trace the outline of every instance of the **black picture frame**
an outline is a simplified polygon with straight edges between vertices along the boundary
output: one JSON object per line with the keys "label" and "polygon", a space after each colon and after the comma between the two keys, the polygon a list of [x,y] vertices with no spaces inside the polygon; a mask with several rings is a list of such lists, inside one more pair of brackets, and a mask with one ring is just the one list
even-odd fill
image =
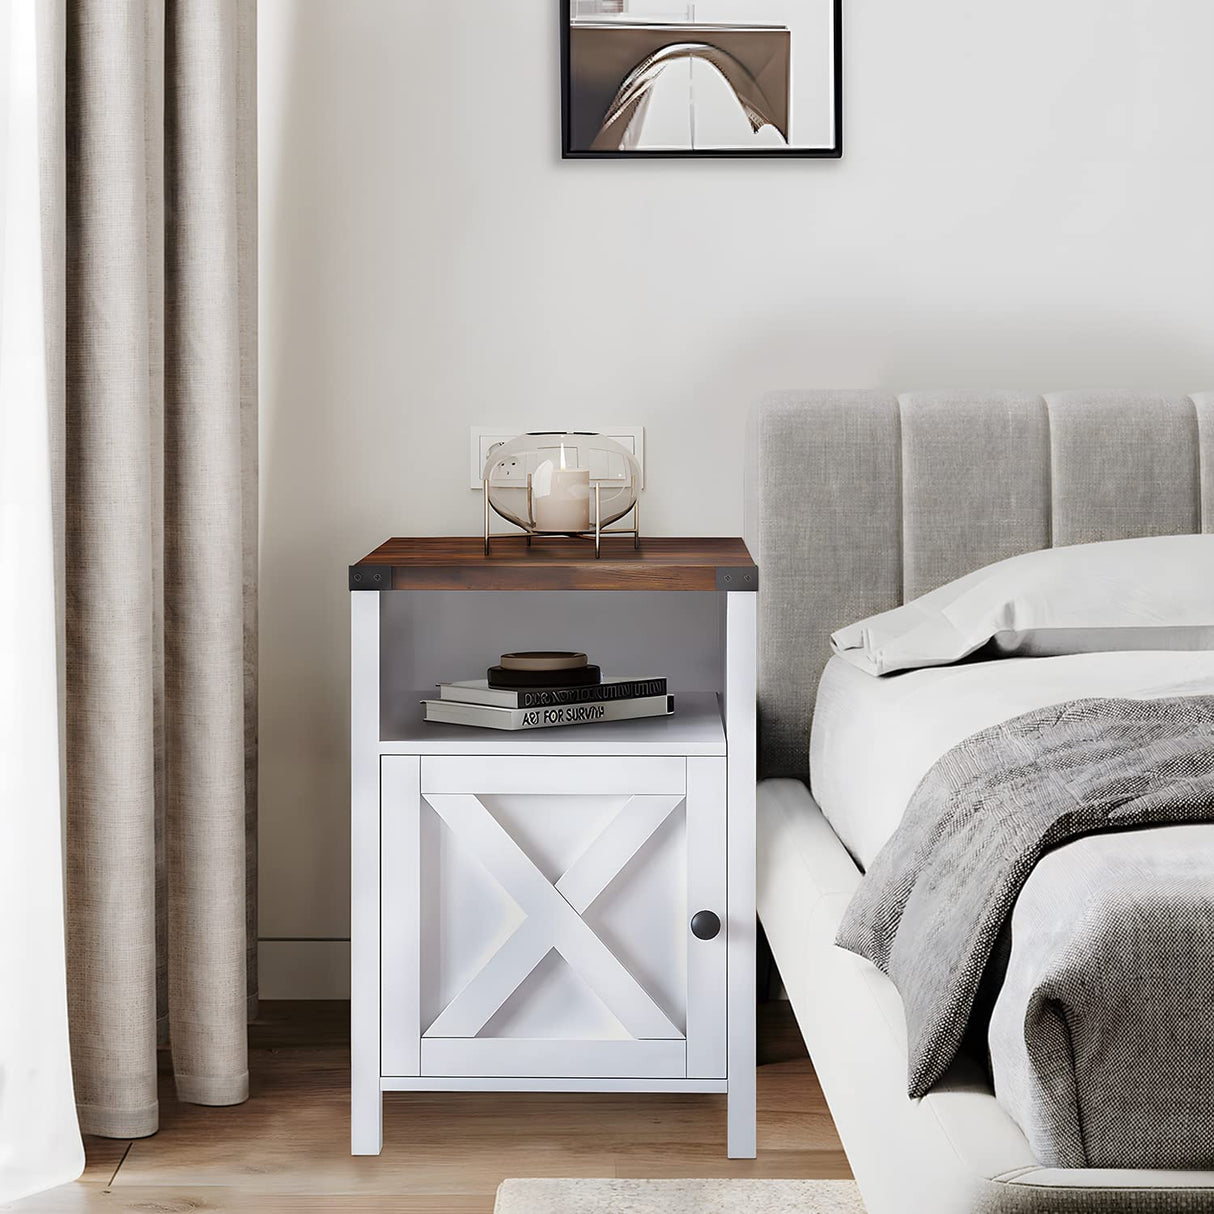
{"label": "black picture frame", "polygon": [[833,36],[833,139],[830,147],[764,147],[752,149],[738,148],[597,150],[575,149],[571,146],[572,119],[570,59],[571,0],[559,0],[560,16],[561,102],[561,157],[566,160],[687,159],[750,159],[755,158],[841,159],[843,151],[843,0],[832,0]]}

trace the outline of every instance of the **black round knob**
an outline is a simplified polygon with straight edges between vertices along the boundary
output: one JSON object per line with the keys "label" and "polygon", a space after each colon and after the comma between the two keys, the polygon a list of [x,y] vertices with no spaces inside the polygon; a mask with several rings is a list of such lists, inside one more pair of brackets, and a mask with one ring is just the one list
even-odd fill
{"label": "black round knob", "polygon": [[693,915],[690,922],[691,931],[699,940],[711,940],[719,934],[721,927],[720,918],[713,912],[709,910],[700,910]]}

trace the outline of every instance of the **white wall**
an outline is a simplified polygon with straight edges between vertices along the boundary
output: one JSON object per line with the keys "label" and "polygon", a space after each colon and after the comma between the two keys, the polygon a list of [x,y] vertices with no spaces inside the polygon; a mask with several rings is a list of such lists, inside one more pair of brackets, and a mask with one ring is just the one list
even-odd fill
{"label": "white wall", "polygon": [[[736,534],[740,526],[740,456],[746,407],[767,388],[795,386],[1150,386],[1181,391],[1214,385],[1214,71],[1214,6],[1206,0],[1027,0],[1011,5],[958,0],[847,0],[846,155],[842,162],[560,162],[559,157],[556,0],[260,0],[262,476],[262,936],[334,939],[347,936],[347,565],[391,534],[475,534],[481,499],[467,488],[467,427],[474,422],[524,428],[642,422],[647,429],[646,527],[664,534]],[[264,945],[264,994],[321,995],[339,990],[346,956],[341,942]]]}

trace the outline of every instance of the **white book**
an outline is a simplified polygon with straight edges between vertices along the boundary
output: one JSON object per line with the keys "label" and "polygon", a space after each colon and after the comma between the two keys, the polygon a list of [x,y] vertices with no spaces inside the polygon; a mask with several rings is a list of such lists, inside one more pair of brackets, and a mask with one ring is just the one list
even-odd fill
{"label": "white book", "polygon": [[625,700],[570,704],[526,709],[516,709],[464,703],[447,700],[422,700],[425,721],[507,730],[518,730],[670,715],[674,708],[674,696],[659,695]]}

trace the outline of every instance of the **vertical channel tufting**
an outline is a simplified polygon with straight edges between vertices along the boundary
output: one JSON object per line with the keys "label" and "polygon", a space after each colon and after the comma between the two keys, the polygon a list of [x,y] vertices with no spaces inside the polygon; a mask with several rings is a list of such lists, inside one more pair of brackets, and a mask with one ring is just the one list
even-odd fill
{"label": "vertical channel tufting", "polygon": [[760,774],[807,776],[809,731],[818,678],[829,655],[829,633],[994,560],[1051,543],[1059,545],[1132,536],[1214,530],[1214,391],[1189,398],[1142,393],[1063,393],[1042,398],[1009,393],[909,394],[899,399],[877,392],[810,391],[773,394],[752,414],[746,462],[746,539],[760,567],[759,644]]}
{"label": "vertical channel tufting", "polygon": [[1071,392],[1047,395],[1051,435],[1053,541],[1056,546],[1139,536],[1190,533],[1200,530],[1197,417],[1191,399],[1130,391],[1110,392]]}
{"label": "vertical channel tufting", "polygon": [[1207,533],[1214,532],[1214,392],[1195,394],[1192,398],[1198,421],[1200,484],[1202,502],[1201,519],[1201,530]]}
{"label": "vertical channel tufting", "polygon": [[746,539],[760,568],[759,615],[759,669],[760,773],[807,777],[809,729],[818,680],[829,655],[829,634],[840,626],[899,605],[903,588],[899,408],[893,395],[867,391],[779,393],[768,397],[752,415],[747,464]]}
{"label": "vertical channel tufting", "polygon": [[920,392],[901,395],[904,553],[904,598],[908,601],[988,563],[1050,545],[1050,468],[1049,425],[1045,401],[1041,396],[1009,392]]}

